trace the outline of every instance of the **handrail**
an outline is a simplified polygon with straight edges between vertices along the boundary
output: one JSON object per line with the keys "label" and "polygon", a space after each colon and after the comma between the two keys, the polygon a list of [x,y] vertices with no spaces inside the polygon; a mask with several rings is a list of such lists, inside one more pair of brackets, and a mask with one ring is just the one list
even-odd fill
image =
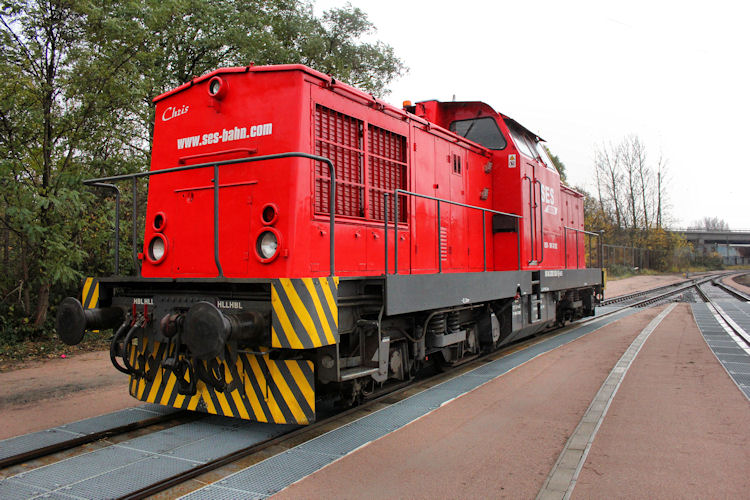
{"label": "handrail", "polygon": [[[399,195],[404,195],[417,197],[425,199],[433,200],[437,202],[438,226],[437,237],[438,243],[437,247],[439,268],[439,272],[442,273],[442,261],[440,243],[440,203],[446,203],[471,209],[483,211],[483,222],[482,226],[483,232],[483,252],[484,272],[487,272],[486,229],[486,213],[490,213],[507,216],[518,219],[524,218],[519,215],[494,210],[436,197],[400,189],[396,189],[393,193],[394,201],[394,213],[395,217],[394,226],[394,274],[398,274],[398,245]],[[385,275],[388,275],[388,240],[387,236],[388,230],[388,193],[384,193],[385,207],[385,211],[384,224],[386,237],[384,238],[385,250]],[[520,269],[520,228],[517,224],[517,247],[519,254],[519,271]]]}
{"label": "handrail", "polygon": [[120,199],[121,193],[118,187],[113,184],[103,183],[95,183],[91,186],[105,188],[113,190],[115,193],[116,204],[115,205],[115,226],[114,233],[115,231],[114,244],[114,275],[118,275],[119,271],[119,232]]}
{"label": "handrail", "polygon": [[544,235],[543,231],[544,227],[544,214],[542,199],[542,183],[537,178],[533,181],[539,185],[539,199],[540,233],[540,241],[541,257],[537,263],[537,265],[541,264],[544,259]]}
{"label": "handrail", "polygon": [[[328,165],[329,175],[331,182],[331,190],[329,196],[330,222],[329,250],[330,254],[330,275],[335,276],[335,250],[334,245],[336,189],[336,171],[332,161],[328,158],[301,152],[289,152],[283,153],[197,164],[170,168],[159,170],[90,179],[83,181],[83,185],[98,186],[105,182],[133,179],[133,250],[135,265],[138,275],[140,275],[140,269],[137,258],[137,179],[139,178],[210,167],[214,167],[214,257],[219,277],[224,277],[219,257],[219,167],[226,165],[289,158],[304,158],[322,162]],[[116,213],[119,217],[119,197],[118,195]],[[119,219],[116,228],[119,229]]]}
{"label": "handrail", "polygon": [[[576,231],[576,268],[579,268],[578,236],[579,232],[584,234],[597,237],[598,245],[598,253],[599,267],[602,267],[602,263],[601,234],[599,233],[579,229],[563,225],[564,233],[564,253],[565,257],[564,264],[567,269],[567,230]],[[589,240],[589,253],[591,256],[591,240]]]}
{"label": "handrail", "polygon": [[521,181],[529,180],[529,211],[530,241],[531,258],[526,264],[530,264],[535,261],[535,232],[534,217],[533,194],[533,182],[532,178],[525,174]]}

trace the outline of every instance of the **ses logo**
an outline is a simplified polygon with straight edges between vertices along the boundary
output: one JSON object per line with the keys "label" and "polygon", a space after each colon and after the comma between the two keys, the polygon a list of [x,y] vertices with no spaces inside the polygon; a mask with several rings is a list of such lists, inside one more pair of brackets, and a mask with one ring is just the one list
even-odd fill
{"label": "ses logo", "polygon": [[170,106],[164,110],[161,117],[162,121],[167,121],[185,114],[189,111],[189,105],[184,105],[179,107]]}
{"label": "ses logo", "polygon": [[553,215],[557,215],[558,209],[555,205],[555,195],[554,188],[546,186],[543,183],[541,186],[541,201],[546,205],[544,210],[545,212]]}

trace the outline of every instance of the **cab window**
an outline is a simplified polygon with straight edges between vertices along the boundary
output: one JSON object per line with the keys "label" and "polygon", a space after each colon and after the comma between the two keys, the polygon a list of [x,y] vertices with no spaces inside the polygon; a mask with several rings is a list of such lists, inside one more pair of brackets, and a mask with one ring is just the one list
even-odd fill
{"label": "cab window", "polygon": [[548,168],[553,171],[557,172],[556,168],[554,164],[547,154],[546,149],[542,144],[539,144],[537,148],[540,154],[542,161],[546,166]]}
{"label": "cab window", "polygon": [[507,142],[493,118],[489,117],[483,117],[479,118],[453,121],[448,128],[453,132],[470,140],[480,144],[492,150],[502,150],[507,146]]}
{"label": "cab window", "polygon": [[533,152],[532,151],[531,147],[524,137],[523,134],[513,128],[510,128],[511,135],[516,146],[519,151],[525,155],[530,158],[535,159],[538,155]]}

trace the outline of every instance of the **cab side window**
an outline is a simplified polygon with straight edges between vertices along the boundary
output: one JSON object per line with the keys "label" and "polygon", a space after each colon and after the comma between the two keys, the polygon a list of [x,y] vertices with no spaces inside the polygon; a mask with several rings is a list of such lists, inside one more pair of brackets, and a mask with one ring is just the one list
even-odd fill
{"label": "cab side window", "polygon": [[510,128],[512,138],[514,143],[519,151],[528,157],[534,159],[538,156],[531,147],[522,133],[517,130]]}
{"label": "cab side window", "polygon": [[488,149],[497,150],[505,149],[507,142],[494,119],[490,117],[483,117],[479,118],[453,121],[448,128],[453,132],[470,140],[480,144]]}

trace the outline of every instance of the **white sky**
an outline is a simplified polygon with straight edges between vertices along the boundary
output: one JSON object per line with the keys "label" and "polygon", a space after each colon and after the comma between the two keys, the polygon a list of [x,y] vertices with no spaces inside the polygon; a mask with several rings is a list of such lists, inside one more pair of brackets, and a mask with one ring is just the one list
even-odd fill
{"label": "white sky", "polygon": [[[750,171],[748,146],[750,110],[750,2],[718,0],[712,2],[643,0],[616,1],[498,1],[350,0],[365,12],[378,29],[376,38],[390,44],[409,67],[409,73],[392,84],[387,101],[399,106],[403,100],[450,99],[484,101],[538,133],[566,165],[569,182],[595,192],[593,154],[597,145],[620,142],[626,135],[637,134],[644,141],[652,164],[661,156],[668,160],[668,194],[673,225],[680,228],[704,216],[719,216],[733,229],[750,228]],[[316,0],[316,12],[345,4],[346,0]]]}

